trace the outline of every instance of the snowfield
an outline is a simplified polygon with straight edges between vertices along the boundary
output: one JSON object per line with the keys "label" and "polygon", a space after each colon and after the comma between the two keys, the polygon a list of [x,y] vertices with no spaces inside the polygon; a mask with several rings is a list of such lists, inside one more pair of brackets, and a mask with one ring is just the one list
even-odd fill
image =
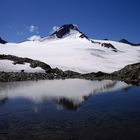
{"label": "snowfield", "polygon": [[41,68],[39,67],[35,68],[31,68],[29,63],[21,64],[19,64],[13,65],[13,61],[7,60],[1,60],[0,63],[0,71],[4,71],[9,72],[13,71],[14,72],[21,72],[19,71],[24,70],[28,73],[37,72],[41,73],[45,73],[45,71]]}
{"label": "snowfield", "polygon": [[[79,32],[71,32],[71,34],[60,39],[56,38],[46,38],[32,41],[28,41],[20,43],[14,43],[0,44],[0,54],[8,54],[17,56],[22,57],[27,57],[33,59],[39,60],[48,64],[53,68],[57,67],[63,70],[72,70],[78,72],[84,73],[91,72],[96,72],[101,71],[109,73],[116,71],[120,69],[129,64],[140,62],[140,49],[139,45],[138,47],[112,41],[98,40],[94,40],[92,41],[103,43],[111,43],[117,50],[117,52],[113,52],[112,48],[107,48],[98,43],[93,43],[85,38],[79,38]],[[0,71],[7,70],[11,69],[13,71],[19,71],[20,69],[18,65],[12,65],[8,61],[2,62],[4,60],[0,60]],[[20,67],[26,71],[30,71],[32,69],[28,66],[22,67]]]}

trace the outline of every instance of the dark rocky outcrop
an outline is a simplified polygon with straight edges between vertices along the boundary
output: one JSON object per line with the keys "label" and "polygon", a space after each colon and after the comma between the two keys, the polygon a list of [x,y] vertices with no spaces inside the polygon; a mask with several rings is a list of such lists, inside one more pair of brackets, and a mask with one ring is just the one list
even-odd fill
{"label": "dark rocky outcrop", "polygon": [[121,39],[119,42],[127,44],[134,46],[140,46],[140,43],[137,44],[129,42],[129,41],[125,39]]}
{"label": "dark rocky outcrop", "polygon": [[54,76],[52,74],[40,73],[32,73],[18,72],[0,72],[0,81],[2,82],[6,82],[21,81],[36,80],[54,79]]}
{"label": "dark rocky outcrop", "polygon": [[18,72],[8,72],[0,71],[0,82],[6,82],[21,81],[36,80],[43,80],[50,79],[48,80],[53,79],[61,79],[76,78],[80,78],[80,74],[79,73],[75,74],[77,73],[71,71],[70,76],[68,72],[64,72],[60,73],[59,72],[63,70],[59,70],[55,73],[54,72],[46,73],[25,73],[24,71]]}
{"label": "dark rocky outcrop", "polygon": [[86,38],[87,40],[91,40],[87,37],[89,36],[87,36],[81,32],[81,35],[78,37],[82,38]]}
{"label": "dark rocky outcrop", "polygon": [[112,50],[115,52],[117,52],[117,49],[110,43],[101,43],[101,46],[108,48],[114,49]]}
{"label": "dark rocky outcrop", "polygon": [[49,36],[53,36],[56,35],[56,37],[61,38],[62,38],[66,35],[70,33],[70,30],[74,30],[79,31],[79,29],[75,26],[72,24],[66,24],[62,26],[56,31],[52,34]]}
{"label": "dark rocky outcrop", "polygon": [[102,46],[102,47],[111,48],[114,52],[118,52],[118,50],[110,43],[105,43],[104,41],[104,43],[96,41],[91,40],[90,39],[91,43],[96,44],[98,44]]}
{"label": "dark rocky outcrop", "polygon": [[140,63],[135,63],[137,64],[133,64],[125,66],[124,68],[120,70],[113,73],[113,74],[117,76],[117,78],[126,82],[129,83],[137,84],[138,82],[140,85]]}
{"label": "dark rocky outcrop", "polygon": [[12,55],[6,55],[2,54],[2,56],[0,53],[0,60],[9,60],[13,61],[14,66],[15,65],[18,64],[22,64],[29,63],[31,68],[34,68],[39,67],[46,71],[47,72],[52,70],[52,68],[47,64],[43,62],[36,60],[31,59],[29,58],[25,58],[19,57]]}
{"label": "dark rocky outcrop", "polygon": [[6,44],[8,42],[4,40],[0,37],[0,43],[2,44]]}
{"label": "dark rocky outcrop", "polygon": [[125,81],[127,83],[131,84],[140,85],[140,63],[138,63],[134,64],[128,65],[121,69],[122,70],[116,71],[114,72],[109,74],[107,73],[100,72],[94,73],[90,73],[81,75],[81,77],[85,79],[96,80],[110,79],[111,80],[118,80]]}
{"label": "dark rocky outcrop", "polygon": [[82,35],[78,36],[81,38],[85,38],[89,40],[89,41],[91,40],[87,37],[89,36],[87,36],[79,30],[77,26],[72,24],[66,24],[62,26],[58,29],[58,30],[51,34],[50,37],[56,36],[58,38],[63,38],[64,36],[69,34],[71,30],[74,30],[80,33]]}

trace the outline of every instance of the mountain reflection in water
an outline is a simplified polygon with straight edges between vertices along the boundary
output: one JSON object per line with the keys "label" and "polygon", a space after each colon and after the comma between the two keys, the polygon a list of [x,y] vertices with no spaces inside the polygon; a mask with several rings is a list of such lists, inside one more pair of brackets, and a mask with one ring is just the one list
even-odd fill
{"label": "mountain reflection in water", "polygon": [[93,96],[99,94],[103,94],[103,93],[117,90],[122,89],[127,90],[130,86],[123,82],[117,81],[105,80],[99,81],[95,81],[76,79],[70,79],[66,80],[52,80],[34,81],[18,82],[0,83],[0,106],[5,105],[8,101],[8,100],[20,98],[26,99],[30,101],[35,104],[41,103],[44,102],[51,101],[56,104],[58,108],[70,110],[76,110],[80,107],[82,103],[87,100],[89,96]]}

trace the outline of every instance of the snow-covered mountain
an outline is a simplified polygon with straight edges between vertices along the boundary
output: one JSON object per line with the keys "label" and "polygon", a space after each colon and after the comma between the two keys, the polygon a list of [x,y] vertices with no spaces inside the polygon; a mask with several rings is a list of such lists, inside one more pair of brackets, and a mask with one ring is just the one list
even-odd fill
{"label": "snow-covered mountain", "polygon": [[[50,65],[52,68],[57,67],[63,70],[71,70],[83,73],[92,72],[96,72],[101,71],[109,73],[120,69],[129,64],[140,62],[140,46],[133,46],[129,44],[107,40],[95,40],[88,37],[78,29],[78,27],[72,24],[68,24],[62,26],[49,36],[41,38],[40,37],[36,38],[36,36],[32,37],[29,41],[18,43],[12,43],[0,44],[0,54],[7,54],[14,55],[20,57],[26,57],[44,62]],[[19,71],[23,69],[27,72],[31,72],[32,70],[29,65],[24,64],[24,65],[20,64],[14,65],[12,64],[13,62],[9,60],[0,60],[0,71]],[[33,71],[40,71],[40,68],[35,70]]]}
{"label": "snow-covered mountain", "polygon": [[42,41],[48,40],[46,41],[53,39],[53,40],[56,39],[72,38],[80,38],[78,37],[83,38],[89,39],[88,38],[85,34],[80,31],[76,25],[70,24],[66,24],[60,27],[57,27],[57,28],[53,33],[46,37],[39,39],[37,40]]}

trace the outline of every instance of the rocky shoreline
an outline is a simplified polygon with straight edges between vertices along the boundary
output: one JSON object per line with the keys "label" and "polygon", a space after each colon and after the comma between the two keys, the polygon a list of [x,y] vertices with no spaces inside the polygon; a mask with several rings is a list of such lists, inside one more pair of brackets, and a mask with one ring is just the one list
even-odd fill
{"label": "rocky shoreline", "polygon": [[23,58],[15,56],[9,55],[0,55],[0,59],[3,60],[12,60],[14,64],[19,64],[30,63],[30,66],[34,68],[36,67],[40,67],[46,71],[46,73],[27,73],[23,71],[25,70],[21,70],[21,72],[8,72],[0,71],[0,82],[8,82],[21,81],[34,80],[38,80],[57,79],[61,79],[76,78],[92,80],[102,80],[106,79],[111,80],[116,80],[123,81],[127,83],[136,85],[140,85],[140,63],[138,63],[126,66],[120,70],[109,74],[107,73],[100,72],[94,73],[95,72],[91,73],[83,74],[72,71],[63,71],[60,69],[56,68],[52,69],[49,65],[43,62],[37,60],[33,60],[28,58]]}
{"label": "rocky shoreline", "polygon": [[110,74],[105,73],[101,72],[93,73],[81,74],[76,72],[70,71],[63,71],[57,68],[55,69],[53,69],[53,71],[49,73],[27,73],[20,71],[22,72],[5,72],[1,71],[0,74],[0,82],[10,82],[19,81],[36,80],[45,80],[50,79],[48,80],[59,79],[77,78],[83,79],[94,80],[102,80],[106,79],[111,80],[118,80],[123,81],[129,84],[138,85],[140,85],[140,63],[136,63],[138,64],[129,65],[122,69],[118,71],[114,72]]}

